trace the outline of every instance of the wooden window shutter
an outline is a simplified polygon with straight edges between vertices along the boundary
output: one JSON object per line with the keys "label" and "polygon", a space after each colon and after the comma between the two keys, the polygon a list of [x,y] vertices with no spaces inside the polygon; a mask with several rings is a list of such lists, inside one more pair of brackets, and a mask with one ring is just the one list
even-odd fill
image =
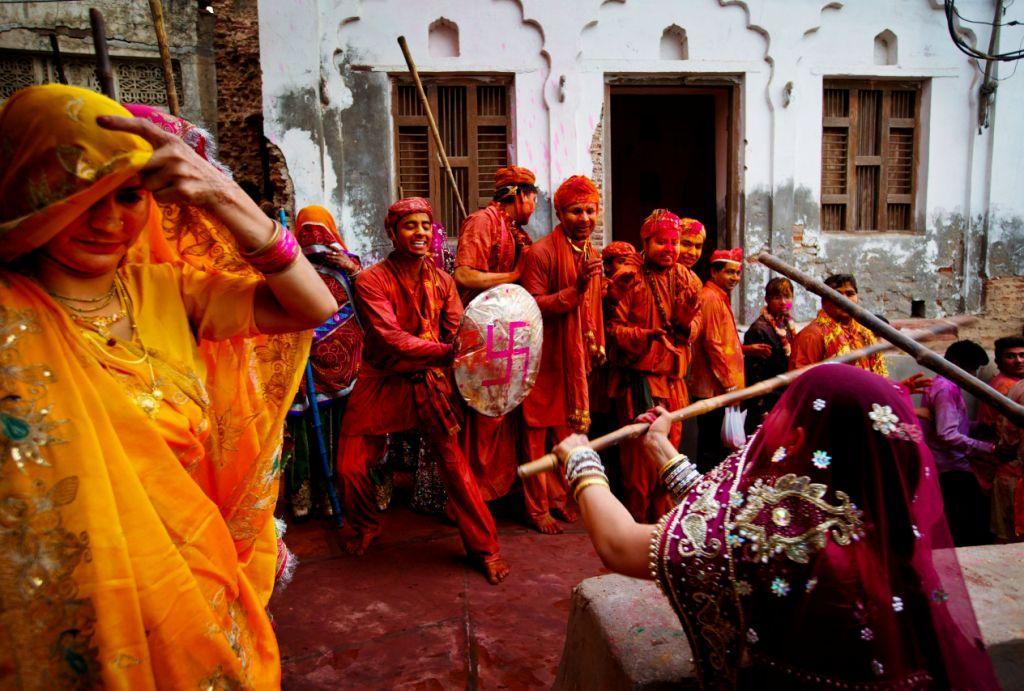
{"label": "wooden window shutter", "polygon": [[[469,214],[487,204],[492,196],[494,171],[508,163],[508,138],[509,126],[508,85],[493,78],[485,78],[486,84],[479,79],[452,79],[424,80],[424,86],[460,194]],[[450,236],[456,235],[463,218],[427,124],[426,114],[413,85],[397,82],[394,91],[396,158],[399,191],[404,196],[423,196],[429,198],[434,207],[437,220],[444,225]]]}
{"label": "wooden window shutter", "polygon": [[917,135],[920,89],[917,83],[825,81],[823,102],[821,206],[823,231],[910,231],[913,227]]}

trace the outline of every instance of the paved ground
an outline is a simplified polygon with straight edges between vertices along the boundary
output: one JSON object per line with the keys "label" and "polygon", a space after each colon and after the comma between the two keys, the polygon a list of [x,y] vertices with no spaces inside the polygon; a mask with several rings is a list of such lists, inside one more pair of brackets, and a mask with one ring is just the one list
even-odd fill
{"label": "paved ground", "polygon": [[511,520],[499,519],[499,536],[503,552],[514,568],[508,582],[494,588],[468,566],[455,528],[436,517],[422,516],[400,507],[385,514],[385,535],[362,559],[343,554],[337,532],[327,522],[317,521],[291,526],[285,539],[302,561],[290,586],[271,601],[283,662],[284,689],[395,689],[530,689],[551,687],[563,646],[572,588],[586,577],[608,572],[603,569],[580,524],[569,526],[564,536],[543,536]]}

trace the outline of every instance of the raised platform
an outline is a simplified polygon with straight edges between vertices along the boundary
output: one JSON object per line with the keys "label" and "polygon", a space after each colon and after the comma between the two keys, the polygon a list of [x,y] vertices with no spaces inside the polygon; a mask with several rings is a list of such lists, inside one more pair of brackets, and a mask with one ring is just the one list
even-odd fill
{"label": "raised platform", "polygon": [[[560,690],[626,689],[650,691],[664,689],[698,689],[689,644],[676,616],[654,583],[617,575],[585,579],[574,590],[565,644],[554,687]],[[961,548],[957,552],[976,614],[999,681],[1004,689],[1024,689],[1024,544]]]}

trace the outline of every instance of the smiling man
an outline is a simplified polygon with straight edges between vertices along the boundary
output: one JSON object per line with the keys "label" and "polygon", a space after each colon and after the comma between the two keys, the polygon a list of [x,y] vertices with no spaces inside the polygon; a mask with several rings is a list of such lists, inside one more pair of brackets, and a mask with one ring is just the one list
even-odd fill
{"label": "smiling man", "polygon": [[361,555],[381,531],[374,488],[368,469],[384,455],[386,434],[418,429],[437,454],[449,504],[467,551],[493,585],[503,581],[510,569],[499,553],[496,527],[455,437],[460,428],[452,401],[451,366],[456,350],[454,340],[463,312],[453,279],[428,259],[432,234],[433,210],[425,198],[403,198],[390,207],[384,224],[395,248],[385,260],[361,272],[357,279],[355,303],[366,330],[361,372],[351,395],[342,425],[338,464],[344,490],[345,516],[357,534],[345,545],[348,551]]}
{"label": "smiling man", "polygon": [[[715,250],[711,257],[711,276],[700,293],[700,333],[696,335],[693,346],[693,359],[690,375],[690,392],[695,400],[713,397],[745,386],[743,351],[730,302],[730,293],[739,284],[742,268],[742,248],[728,250]],[[705,473],[724,459],[727,450],[721,442],[721,429],[725,411],[721,408],[699,416],[698,421],[698,468]]]}
{"label": "smiling man", "polygon": [[[531,458],[541,457],[559,441],[573,432],[586,432],[590,425],[588,378],[593,368],[603,362],[605,356],[601,288],[602,259],[589,240],[599,217],[599,193],[593,182],[585,176],[572,176],[562,183],[554,195],[554,203],[560,223],[553,231],[533,245],[525,260],[521,283],[536,299],[544,319],[542,359],[535,386],[523,403],[523,413],[527,428],[527,443]],[[529,520],[541,532],[551,534],[563,532],[555,518],[573,522],[578,516],[568,504],[564,479],[559,473],[542,473],[524,481],[524,493]]]}

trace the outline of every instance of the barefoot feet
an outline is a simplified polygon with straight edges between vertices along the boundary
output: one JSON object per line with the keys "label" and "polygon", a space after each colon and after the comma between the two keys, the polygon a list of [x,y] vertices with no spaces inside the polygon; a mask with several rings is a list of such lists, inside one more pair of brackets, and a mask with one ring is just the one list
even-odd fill
{"label": "barefoot feet", "polygon": [[579,512],[567,506],[565,507],[551,509],[551,514],[557,519],[567,523],[573,523],[577,521],[580,516]]}
{"label": "barefoot feet", "polygon": [[556,534],[561,534],[563,530],[549,513],[545,513],[538,516],[530,516],[530,520],[533,525],[540,533],[553,535]]}
{"label": "barefoot feet", "polygon": [[363,556],[368,548],[378,535],[378,533],[358,533],[344,542],[344,548],[347,553],[358,556]]}
{"label": "barefoot feet", "polygon": [[482,559],[482,568],[485,576],[491,585],[498,585],[507,578],[510,573],[510,566],[506,560],[498,554],[486,557]]}

